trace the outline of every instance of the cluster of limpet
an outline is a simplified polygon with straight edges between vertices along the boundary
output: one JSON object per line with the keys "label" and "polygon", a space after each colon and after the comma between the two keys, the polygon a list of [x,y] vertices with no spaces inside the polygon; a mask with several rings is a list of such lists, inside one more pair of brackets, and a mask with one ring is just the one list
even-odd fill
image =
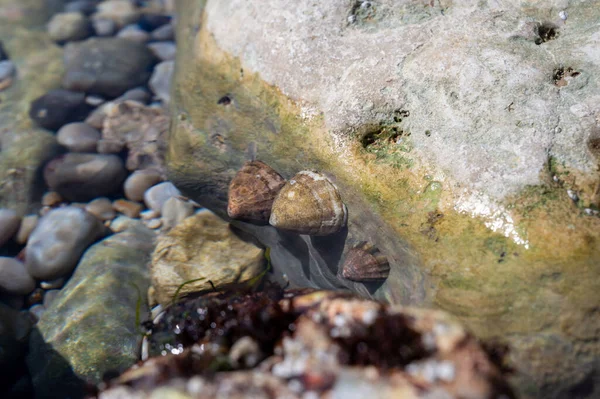
{"label": "cluster of limpet", "polygon": [[343,202],[336,186],[323,174],[312,171],[300,171],[288,182],[271,167],[260,161],[255,161],[246,162],[232,180],[229,187],[228,214],[231,218],[257,224],[269,224],[279,229],[296,233],[320,236],[333,234],[339,231],[347,224],[347,207]]}
{"label": "cluster of limpet", "polygon": [[[300,234],[320,236],[333,234],[340,231],[347,223],[348,211],[336,186],[323,174],[313,171],[300,171],[287,182],[280,174],[262,161],[255,160],[246,162],[230,182],[227,211],[230,218],[260,225],[269,224],[279,229]],[[358,282],[373,282],[385,280],[389,276],[390,269],[388,261],[370,244],[362,243],[349,250],[342,268],[341,277]]]}

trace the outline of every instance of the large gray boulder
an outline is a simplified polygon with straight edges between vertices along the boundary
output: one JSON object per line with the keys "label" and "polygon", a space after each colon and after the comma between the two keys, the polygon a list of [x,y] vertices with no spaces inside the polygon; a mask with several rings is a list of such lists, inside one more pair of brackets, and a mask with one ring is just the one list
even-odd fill
{"label": "large gray boulder", "polygon": [[[345,1],[307,2],[243,0],[180,1],[177,63],[171,99],[174,114],[168,153],[169,180],[190,198],[225,218],[229,182],[247,159],[260,159],[288,179],[301,170],[317,169],[335,182],[348,209],[348,228],[328,237],[309,237],[235,221],[269,248],[275,276],[287,277],[292,285],[347,289],[395,303],[434,304],[457,315],[481,338],[506,338],[512,346],[517,386],[524,397],[560,398],[575,394],[592,397],[599,389],[589,383],[599,376],[596,359],[598,330],[584,322],[599,308],[600,206],[600,51],[600,2],[551,1],[531,3],[508,1]],[[339,277],[339,269],[350,247],[367,240],[389,259],[390,277],[381,285],[354,283]]]}

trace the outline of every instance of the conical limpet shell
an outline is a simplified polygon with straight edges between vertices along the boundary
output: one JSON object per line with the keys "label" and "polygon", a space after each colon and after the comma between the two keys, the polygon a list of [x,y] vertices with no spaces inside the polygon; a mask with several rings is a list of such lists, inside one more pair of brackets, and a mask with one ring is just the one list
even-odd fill
{"label": "conical limpet shell", "polygon": [[342,266],[342,276],[350,281],[364,282],[384,280],[389,276],[390,267],[386,257],[378,254],[377,250],[371,245],[367,243],[363,243],[349,250]]}
{"label": "conical limpet shell", "polygon": [[335,185],[325,176],[319,173],[311,171],[301,171],[286,183],[277,196],[274,202],[269,223],[277,228],[301,234],[318,235],[328,235],[338,232],[347,222],[347,209]]}
{"label": "conical limpet shell", "polygon": [[228,198],[228,205],[227,210],[229,217],[257,224],[268,224],[269,219],[273,202],[277,194],[285,184],[285,179],[269,166],[260,161],[250,161],[245,163],[232,180],[229,187]]}

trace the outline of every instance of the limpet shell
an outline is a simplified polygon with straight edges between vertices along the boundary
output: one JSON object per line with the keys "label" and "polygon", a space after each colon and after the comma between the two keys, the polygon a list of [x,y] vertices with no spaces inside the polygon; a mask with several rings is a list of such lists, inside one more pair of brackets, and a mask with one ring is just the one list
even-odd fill
{"label": "limpet shell", "polygon": [[385,280],[389,275],[390,267],[386,257],[378,253],[377,249],[367,243],[361,243],[361,244],[349,250],[342,266],[342,276],[349,280],[359,282],[365,282]]}
{"label": "limpet shell", "polygon": [[347,221],[347,209],[336,187],[326,176],[314,171],[301,171],[288,181],[278,194],[274,201],[269,222],[272,226],[295,233],[321,236],[335,233],[344,227]]}
{"label": "limpet shell", "polygon": [[258,224],[268,224],[271,213],[273,202],[277,194],[285,184],[285,179],[269,166],[259,160],[251,161],[245,163],[232,180],[229,187],[227,213],[232,219],[236,219]]}

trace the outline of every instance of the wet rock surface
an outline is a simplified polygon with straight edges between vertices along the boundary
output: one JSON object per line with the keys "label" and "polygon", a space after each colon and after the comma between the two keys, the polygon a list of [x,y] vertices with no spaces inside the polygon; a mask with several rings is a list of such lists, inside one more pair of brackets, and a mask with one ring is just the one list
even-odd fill
{"label": "wet rock surface", "polygon": [[53,279],[67,275],[74,269],[82,254],[89,245],[104,234],[104,226],[91,214],[81,209],[74,207],[65,207],[51,211],[41,219],[32,233],[26,247],[26,267],[30,274],[39,279]]}
{"label": "wet rock surface", "polygon": [[0,247],[4,245],[7,241],[13,237],[18,230],[21,223],[21,219],[14,210],[10,209],[0,209]]}
{"label": "wet rock surface", "polygon": [[85,95],[79,92],[59,89],[54,89],[33,101],[29,113],[30,117],[40,126],[49,130],[56,130],[67,123],[76,122],[84,120],[92,109],[85,101]]}
{"label": "wet rock surface", "polygon": [[152,167],[164,174],[164,161],[166,149],[166,138],[169,125],[169,117],[164,109],[146,106],[138,102],[128,100],[121,103],[118,103],[106,110],[106,116],[103,122],[102,135],[104,141],[120,143],[128,149],[126,164],[127,169],[131,171]]}
{"label": "wet rock surface", "polygon": [[197,292],[244,282],[254,279],[261,274],[265,266],[263,250],[251,243],[244,241],[231,230],[228,224],[210,212],[204,211],[183,220],[168,233],[158,238],[152,259],[151,272],[152,284],[156,292],[155,297],[159,304],[167,305],[172,302],[177,295],[184,295],[191,292]]}
{"label": "wet rock surface", "polygon": [[65,198],[72,201],[84,201],[93,199],[97,197],[112,194],[119,189],[126,176],[126,171],[122,161],[117,155],[68,153],[52,160],[44,167],[44,178],[50,189],[55,191]]}
{"label": "wet rock surface", "polygon": [[119,96],[129,89],[145,83],[150,76],[155,59],[149,49],[143,44],[120,38],[94,38],[81,42],[68,44],[65,48],[65,58],[66,70],[63,80],[63,87],[67,89],[102,95],[112,98]]}
{"label": "wet rock surface", "polygon": [[59,13],[54,15],[48,24],[48,33],[52,39],[58,43],[63,44],[70,41],[76,41],[86,39],[92,34],[93,30],[92,25],[85,15],[79,12],[69,12],[65,13]]}
{"label": "wet rock surface", "polygon": [[84,392],[84,381],[100,382],[104,372],[116,369],[124,369],[131,365],[139,355],[140,328],[136,323],[136,311],[145,312],[146,304],[144,293],[148,286],[149,277],[146,265],[152,250],[153,233],[140,222],[130,221],[127,229],[96,244],[89,249],[81,260],[73,276],[45,311],[37,325],[37,331],[31,336],[28,363],[36,397],[82,397]]}
{"label": "wet rock surface", "polygon": [[0,257],[0,290],[14,294],[28,294],[34,290],[36,283],[34,279],[29,274],[25,268],[24,264],[13,258],[7,257]]}
{"label": "wet rock surface", "polygon": [[148,207],[159,214],[161,212],[164,205],[170,198],[182,195],[180,192],[171,182],[162,182],[151,187],[144,192],[144,201]]}
{"label": "wet rock surface", "polygon": [[149,85],[152,90],[157,97],[167,104],[170,102],[171,88],[171,83],[175,66],[174,61],[165,61],[158,64],[155,69],[150,79]]}
{"label": "wet rock surface", "polygon": [[57,133],[57,139],[58,143],[66,147],[73,152],[96,152],[97,143],[101,137],[101,133],[96,129],[84,123],[72,123],[62,126]]}
{"label": "wet rock surface", "polygon": [[[227,393],[227,397],[247,397],[250,393],[279,397],[301,397],[308,392],[315,397],[359,397],[367,392],[374,397],[394,397],[415,398],[436,395],[452,397],[514,397],[500,371],[471,336],[444,313],[392,307],[340,293],[304,290],[286,292],[272,287],[261,293],[209,294],[203,297],[186,299],[168,308],[153,325],[149,341],[150,353],[156,356],[108,383],[109,388],[99,394],[98,398],[112,398],[120,393],[148,397],[164,389],[197,398]],[[249,366],[256,366],[254,370],[243,371]],[[168,375],[159,370],[171,370]]]}

